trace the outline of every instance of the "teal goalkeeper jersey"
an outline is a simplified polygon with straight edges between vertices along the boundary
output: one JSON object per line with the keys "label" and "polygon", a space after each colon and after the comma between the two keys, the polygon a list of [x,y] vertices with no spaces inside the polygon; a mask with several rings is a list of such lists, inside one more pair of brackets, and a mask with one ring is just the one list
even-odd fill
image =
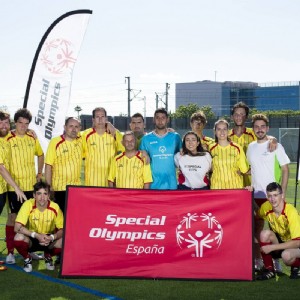
{"label": "teal goalkeeper jersey", "polygon": [[179,152],[182,145],[181,136],[177,133],[173,132],[169,132],[162,136],[156,135],[153,131],[142,138],[140,146],[140,150],[145,150],[150,157],[151,161],[151,169],[152,173],[153,181],[150,188],[153,189],[167,190],[170,189],[177,189],[176,167],[174,161],[174,155]]}

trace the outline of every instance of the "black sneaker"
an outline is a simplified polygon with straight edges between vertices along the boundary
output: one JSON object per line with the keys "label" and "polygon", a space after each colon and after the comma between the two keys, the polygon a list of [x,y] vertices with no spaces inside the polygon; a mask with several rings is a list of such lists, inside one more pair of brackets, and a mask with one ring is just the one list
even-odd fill
{"label": "black sneaker", "polygon": [[300,277],[300,267],[291,267],[291,272],[290,279],[299,279]]}
{"label": "black sneaker", "polygon": [[53,263],[52,257],[50,256],[45,256],[44,261],[45,259],[46,269],[48,270],[52,270],[52,272],[55,268],[54,264]]}
{"label": "black sneaker", "polygon": [[55,265],[60,265],[61,261],[61,255],[60,254],[56,256]]}
{"label": "black sneaker", "polygon": [[259,274],[256,278],[256,280],[267,280],[273,278],[275,278],[275,271],[270,270],[266,269],[264,269],[261,274]]}

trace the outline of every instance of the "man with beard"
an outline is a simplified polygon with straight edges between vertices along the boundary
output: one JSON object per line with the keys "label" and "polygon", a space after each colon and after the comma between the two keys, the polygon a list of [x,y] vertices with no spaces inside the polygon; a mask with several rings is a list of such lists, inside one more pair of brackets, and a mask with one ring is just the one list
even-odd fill
{"label": "man with beard", "polygon": [[[289,170],[288,165],[290,161],[282,145],[277,143],[277,149],[271,152],[269,150],[269,141],[267,135],[269,128],[269,120],[264,114],[256,114],[252,116],[252,127],[257,140],[249,144],[246,155],[251,168],[251,184],[254,189],[254,200],[259,207],[267,200],[266,189],[267,185],[271,182],[276,182],[281,184],[283,195],[285,197],[288,181]],[[258,241],[259,239],[259,235],[264,225],[263,219],[257,219],[255,221],[255,236]],[[262,263],[259,257],[258,245],[256,242],[256,264],[258,270],[261,267]],[[277,270],[280,271],[279,263],[275,261]]]}
{"label": "man with beard", "polygon": [[152,189],[160,189],[164,190],[173,189],[177,189],[176,170],[174,160],[174,155],[181,150],[182,142],[179,134],[175,132],[169,132],[167,126],[169,119],[167,111],[163,108],[160,108],[155,111],[154,120],[155,129],[150,133],[144,136],[141,141],[140,149],[147,152],[151,160],[150,164],[152,173],[153,181],[150,187]]}
{"label": "man with beard", "polygon": [[5,141],[5,137],[7,136],[10,129],[10,125],[9,114],[0,110],[0,176],[0,216],[6,202],[7,192],[7,183],[14,187],[17,197],[20,202],[22,202],[27,199],[24,194],[20,189],[12,178],[9,172],[8,173],[10,151],[9,146]]}
{"label": "man with beard", "polygon": [[270,152],[268,148],[269,141],[267,135],[269,128],[269,120],[264,114],[255,114],[252,118],[252,126],[257,140],[249,144],[247,151],[247,157],[248,161],[251,166],[251,184],[254,188],[254,197],[259,206],[267,200],[266,195],[266,186],[271,182],[276,182],[281,184],[284,197],[286,192],[289,172],[288,165],[290,161],[282,145],[278,143],[275,151]]}
{"label": "man with beard", "polygon": [[130,130],[133,132],[136,139],[137,145],[137,147],[139,147],[141,140],[145,134],[145,128],[144,117],[139,113],[135,113],[135,114],[131,116],[131,121],[129,124]]}

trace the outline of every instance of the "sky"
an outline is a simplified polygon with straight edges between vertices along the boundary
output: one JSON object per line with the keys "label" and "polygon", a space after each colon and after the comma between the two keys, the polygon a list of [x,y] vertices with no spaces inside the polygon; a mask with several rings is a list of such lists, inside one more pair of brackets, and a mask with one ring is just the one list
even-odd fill
{"label": "sky", "polygon": [[72,90],[68,116],[76,116],[75,106],[79,105],[82,109],[81,114],[90,114],[94,107],[101,106],[106,108],[109,115],[127,114],[127,84],[124,77],[130,77],[131,87],[137,96],[131,103],[131,113],[146,111],[146,116],[152,116],[155,109],[155,92],[164,99],[163,95],[166,89],[166,83],[170,83],[169,96],[169,110],[175,111],[175,83],[192,82],[205,80],[230,81],[252,81],[260,83],[300,81],[300,40],[298,36],[300,25],[300,2],[292,0],[205,0],[112,0],[108,1],[94,0],[25,0],[11,0],[1,3],[0,31],[1,35],[0,60],[0,106],[6,106],[11,114],[22,106],[30,69],[34,55],[41,38],[52,22],[66,12],[79,9],[89,9],[93,11],[73,74]]}

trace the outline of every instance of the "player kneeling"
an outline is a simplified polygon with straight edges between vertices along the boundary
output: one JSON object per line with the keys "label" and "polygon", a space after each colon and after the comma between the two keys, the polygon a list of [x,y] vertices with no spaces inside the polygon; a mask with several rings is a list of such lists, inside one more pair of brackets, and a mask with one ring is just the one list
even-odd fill
{"label": "player kneeling", "polygon": [[14,231],[15,229],[16,234],[14,239],[15,247],[19,253],[24,257],[24,272],[32,272],[32,259],[29,252],[40,251],[44,251],[44,257],[46,265],[46,269],[51,270],[55,268],[53,263],[52,256],[59,254],[61,252],[63,229],[63,214],[58,205],[49,199],[50,193],[50,187],[47,183],[41,182],[37,182],[34,186],[33,198],[24,202],[17,216]]}
{"label": "player kneeling", "polygon": [[291,266],[291,270],[290,279],[300,279],[300,217],[296,208],[292,205],[285,202],[283,191],[281,186],[275,182],[271,182],[266,188],[268,201],[267,201],[257,210],[257,216],[269,222],[270,229],[265,229],[260,232],[260,240],[261,252],[265,268],[262,273],[258,275],[257,280],[267,280],[275,277],[275,273],[272,258],[282,258],[283,262],[288,266]]}

